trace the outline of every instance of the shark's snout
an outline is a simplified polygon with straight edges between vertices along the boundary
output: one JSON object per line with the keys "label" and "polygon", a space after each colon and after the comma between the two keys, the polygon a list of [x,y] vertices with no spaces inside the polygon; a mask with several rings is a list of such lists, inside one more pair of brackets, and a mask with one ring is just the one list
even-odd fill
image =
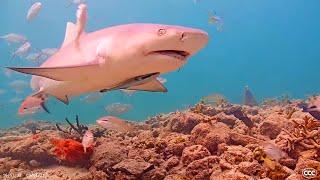
{"label": "shark's snout", "polygon": [[178,39],[181,41],[184,51],[188,52],[189,55],[192,55],[196,53],[205,46],[208,42],[209,36],[208,38],[208,33],[199,29],[187,28],[180,29],[180,30],[176,32],[178,33],[180,38]]}

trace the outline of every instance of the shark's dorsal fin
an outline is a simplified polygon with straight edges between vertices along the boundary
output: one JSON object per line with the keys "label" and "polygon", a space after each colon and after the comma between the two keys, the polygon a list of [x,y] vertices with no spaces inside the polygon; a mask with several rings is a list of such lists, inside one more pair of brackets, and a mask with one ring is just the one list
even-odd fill
{"label": "shark's dorsal fin", "polygon": [[76,38],[76,33],[77,29],[75,24],[71,22],[68,22],[66,26],[66,29],[64,41],[62,44],[61,48],[65,47],[67,45],[71,42]]}

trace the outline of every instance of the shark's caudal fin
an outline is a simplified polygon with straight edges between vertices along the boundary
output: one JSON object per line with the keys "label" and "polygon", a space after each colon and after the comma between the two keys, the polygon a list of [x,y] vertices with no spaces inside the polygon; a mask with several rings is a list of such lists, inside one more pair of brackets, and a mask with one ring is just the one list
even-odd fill
{"label": "shark's caudal fin", "polygon": [[27,68],[21,67],[6,67],[9,69],[19,72],[23,73],[28,74],[44,77],[55,80],[60,81],[80,81],[86,79],[91,74],[96,73],[101,70],[100,69],[100,65],[98,64],[88,64],[84,65],[75,66],[55,67],[38,67],[40,68],[34,67],[25,67]]}
{"label": "shark's caudal fin", "polygon": [[159,92],[166,92],[168,91],[166,87],[160,82],[156,79],[153,80],[148,82],[147,83],[136,86],[133,86],[126,89],[129,90],[137,90],[142,91]]}

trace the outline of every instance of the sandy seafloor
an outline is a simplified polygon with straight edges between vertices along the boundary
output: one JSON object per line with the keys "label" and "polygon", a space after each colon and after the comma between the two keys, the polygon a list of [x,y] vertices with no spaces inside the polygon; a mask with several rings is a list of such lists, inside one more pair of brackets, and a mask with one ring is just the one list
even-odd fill
{"label": "sandy seafloor", "polygon": [[[218,104],[210,105],[201,102],[194,106],[182,111],[163,114],[150,118],[143,123],[128,123],[133,128],[129,131],[104,130],[96,125],[90,125],[89,129],[94,132],[96,137],[94,146],[85,153],[81,149],[76,152],[71,150],[71,146],[58,145],[52,142],[57,141],[62,142],[71,139],[80,142],[81,136],[73,130],[64,133],[58,130],[53,123],[43,121],[35,122],[28,121],[19,126],[0,131],[0,179],[75,179],[79,180],[94,179],[113,179],[178,180],[197,179],[201,180],[210,179],[283,179],[290,180],[305,179],[302,175],[303,171],[307,168],[320,172],[320,123],[307,113],[301,111],[298,106],[301,100],[289,100],[283,101],[270,100],[259,106],[252,107],[227,103],[222,101]],[[62,130],[68,129],[68,125],[61,125]],[[37,129],[35,135],[30,131]],[[74,118],[69,120],[74,122]]]}

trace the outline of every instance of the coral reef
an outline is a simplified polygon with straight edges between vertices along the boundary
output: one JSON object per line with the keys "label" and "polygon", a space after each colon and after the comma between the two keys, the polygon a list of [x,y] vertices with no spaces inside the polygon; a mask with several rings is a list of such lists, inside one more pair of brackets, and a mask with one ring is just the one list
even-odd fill
{"label": "coral reef", "polygon": [[[68,121],[66,126],[58,125],[59,131],[54,124],[44,122],[27,122],[17,127],[0,131],[0,180],[17,173],[26,178],[30,173],[39,174],[46,179],[110,179],[175,180],[179,179],[183,180],[194,179],[199,180],[232,179],[303,179],[302,170],[306,168],[312,168],[320,172],[320,122],[301,110],[299,104],[303,101],[291,100],[284,96],[283,100],[278,100],[273,104],[258,106],[244,106],[231,104],[220,100],[215,103],[209,98],[208,103],[202,102],[184,111],[158,115],[149,119],[142,124],[137,124],[135,132],[125,133],[102,129],[94,125],[81,125],[77,117],[75,125]],[[95,132],[96,140],[94,146],[85,153],[79,139],[85,128]]]}
{"label": "coral reef", "polygon": [[90,157],[93,152],[93,148],[92,147],[88,147],[85,153],[84,149],[81,143],[77,141],[70,139],[50,139],[50,141],[54,146],[53,154],[57,157],[62,161],[68,163],[76,165],[80,165],[84,164],[88,162]]}

